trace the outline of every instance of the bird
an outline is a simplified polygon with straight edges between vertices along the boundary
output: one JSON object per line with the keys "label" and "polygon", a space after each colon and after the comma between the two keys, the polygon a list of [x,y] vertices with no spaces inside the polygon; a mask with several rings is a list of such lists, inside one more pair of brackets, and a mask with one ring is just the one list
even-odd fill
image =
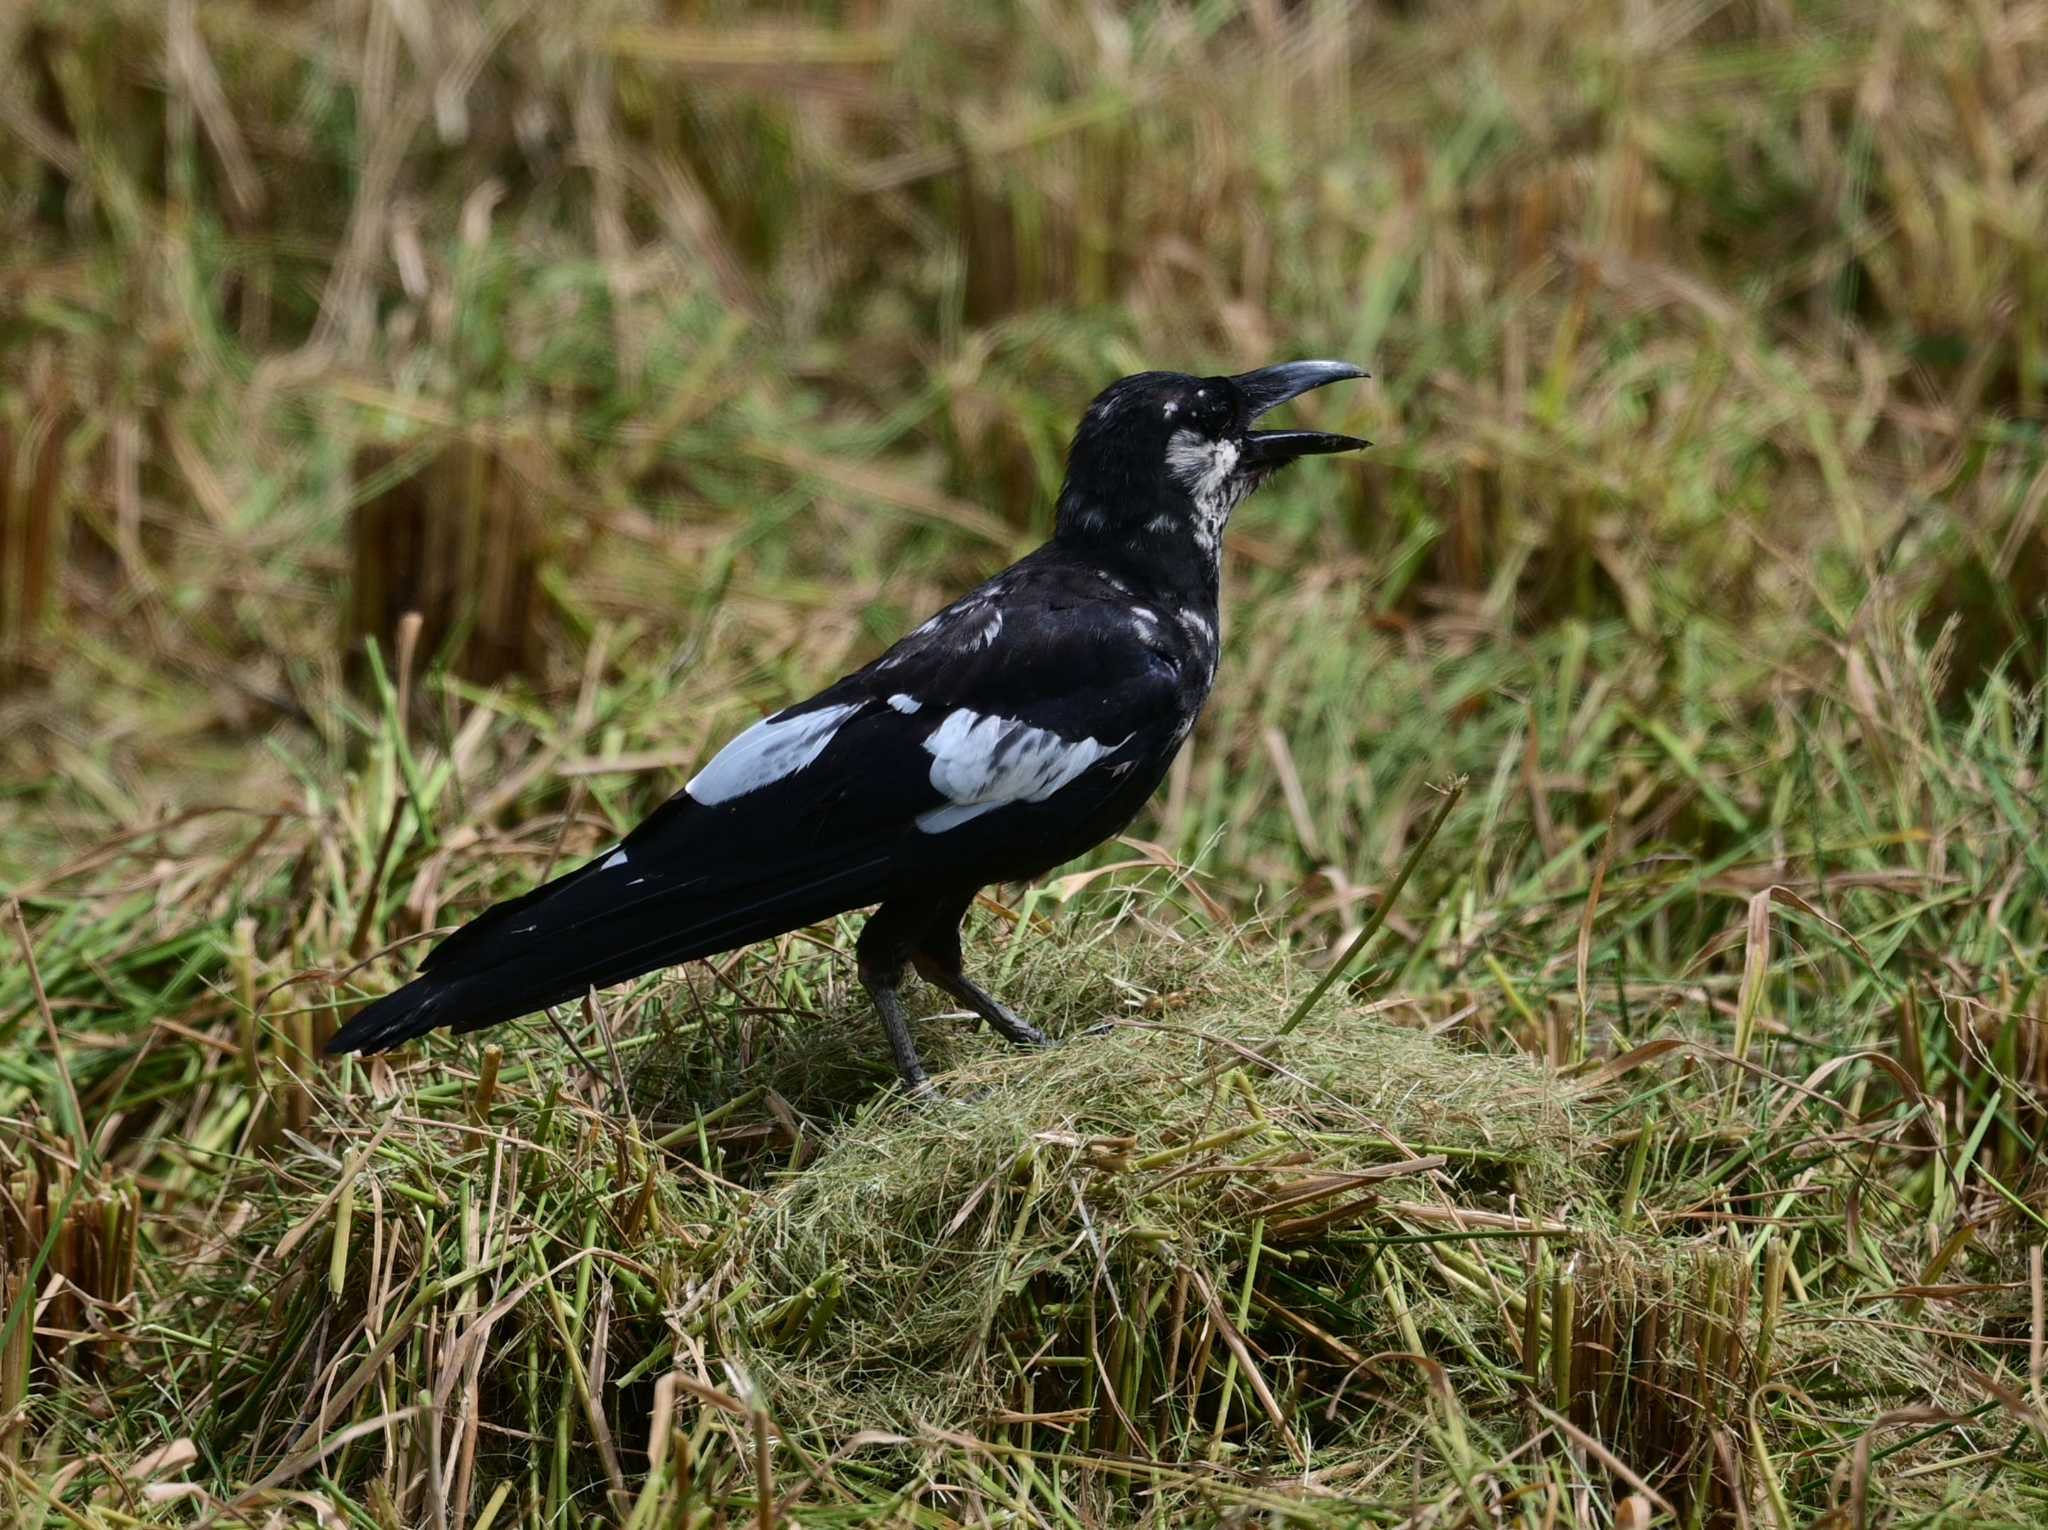
{"label": "bird", "polygon": [[1072,439],[1050,539],[916,627],[864,667],[741,731],[629,834],[579,867],[484,912],[437,943],[410,982],[361,1008],[326,1043],[329,1054],[378,1053],[438,1029],[464,1033],[559,1005],[662,968],[710,956],[873,906],[855,942],[855,965],[906,1090],[936,1096],[907,1024],[901,992],[911,969],[1017,1047],[1045,1047],[1046,1034],[965,975],[961,923],[983,887],[1034,880],[1124,830],[1158,786],[1193,728],[1218,672],[1222,535],[1235,507],[1280,469],[1304,456],[1355,451],[1370,444],[1351,435],[1253,427],[1267,412],[1313,389],[1369,375],[1343,360],[1297,360],[1229,376],[1147,371],[1114,381],[1088,406]]}

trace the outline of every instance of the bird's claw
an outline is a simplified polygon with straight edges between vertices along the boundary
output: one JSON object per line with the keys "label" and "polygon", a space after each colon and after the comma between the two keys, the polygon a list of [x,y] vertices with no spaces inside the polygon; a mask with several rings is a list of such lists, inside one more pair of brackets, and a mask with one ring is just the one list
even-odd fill
{"label": "bird's claw", "polygon": [[1047,1034],[1007,1010],[998,1015],[992,1015],[971,1009],[960,1009],[936,1018],[965,1022],[971,1025],[986,1024],[993,1035],[1015,1046],[1033,1049],[1049,1047],[1054,1043]]}

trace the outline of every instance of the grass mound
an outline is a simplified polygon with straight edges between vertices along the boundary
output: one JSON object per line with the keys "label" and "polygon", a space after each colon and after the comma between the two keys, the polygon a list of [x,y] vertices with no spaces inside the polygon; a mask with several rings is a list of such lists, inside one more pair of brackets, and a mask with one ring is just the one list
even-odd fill
{"label": "grass mound", "polygon": [[[1268,1042],[1278,1011],[1240,975],[1238,993],[1212,996],[1165,1019],[1131,1021],[1040,1056],[991,1057],[952,1076],[976,1097],[923,1108],[895,1103],[839,1137],[829,1151],[772,1193],[745,1240],[749,1266],[769,1303],[760,1330],[792,1338],[779,1371],[808,1416],[897,1428],[910,1417],[974,1428],[1002,1412],[1081,1408],[1093,1439],[1126,1442],[1153,1389],[1174,1400],[1160,1424],[1184,1433],[1213,1425],[1232,1436],[1260,1412],[1230,1423],[1221,1375],[1238,1337],[1222,1314],[1253,1299],[1246,1271],[1261,1262],[1280,1286],[1255,1293],[1268,1322],[1296,1315],[1314,1370],[1355,1364],[1354,1345],[1286,1306],[1281,1293],[1348,1269],[1340,1285],[1378,1292],[1373,1260],[1422,1225],[1523,1226],[1516,1205],[1555,1205],[1595,1183],[1559,1093],[1516,1062],[1456,1051],[1438,1040],[1337,1011],[1277,1045]],[[1384,1311],[1338,1325],[1375,1349],[1399,1339]],[[1270,1383],[1240,1379],[1248,1402]]]}
{"label": "grass mound", "polygon": [[[980,1462],[990,1483],[1078,1464],[1103,1476],[1102,1499],[1138,1516],[1189,1512],[1192,1499],[1329,1509],[1404,1488],[1412,1503],[1496,1500],[1518,1435],[1553,1422],[1552,1449],[1602,1467],[1614,1492],[1711,1523],[1767,1489],[1732,1441],[1760,1388],[1799,1373],[1857,1393],[1939,1395],[1924,1349],[1885,1334],[1779,1330],[1783,1265],[1725,1229],[1646,1225],[1638,1208],[1682,1189],[1615,1072],[1573,1080],[1334,1002],[1289,1037],[1274,1037],[1288,995],[1270,967],[1144,943],[1096,955],[1125,967],[1102,988],[1138,1011],[1038,1056],[970,1045],[934,1105],[884,1096],[842,1123],[822,1152],[765,1186],[740,1235],[730,1277],[744,1296],[745,1367],[781,1429],[825,1447],[849,1437],[923,1447],[927,1474]],[[1015,975],[1024,991],[1085,987],[1089,977],[1056,948]]]}

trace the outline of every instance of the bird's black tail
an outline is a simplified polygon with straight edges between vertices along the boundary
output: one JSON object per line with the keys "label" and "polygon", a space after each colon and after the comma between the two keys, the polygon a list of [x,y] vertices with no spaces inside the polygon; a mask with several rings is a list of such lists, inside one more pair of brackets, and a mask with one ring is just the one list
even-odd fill
{"label": "bird's black tail", "polygon": [[423,977],[375,1001],[344,1024],[328,1042],[326,1049],[330,1054],[382,1051],[428,1032],[447,1022],[442,1018],[455,983],[434,977]]}
{"label": "bird's black tail", "polygon": [[887,875],[888,855],[873,844],[831,847],[830,856],[772,858],[695,833],[719,871],[707,873],[681,855],[650,847],[648,831],[681,817],[673,812],[667,821],[658,814],[619,849],[520,897],[494,907],[438,944],[412,982],[366,1006],[326,1043],[329,1054],[382,1051],[439,1028],[465,1033],[547,1008],[657,969],[725,951],[878,901]]}
{"label": "bird's black tail", "polygon": [[506,971],[494,981],[491,973],[454,976],[429,972],[370,1004],[344,1024],[326,1044],[329,1054],[382,1052],[443,1027],[459,1032],[482,1028],[579,997],[583,988],[551,993],[528,986],[527,975]]}

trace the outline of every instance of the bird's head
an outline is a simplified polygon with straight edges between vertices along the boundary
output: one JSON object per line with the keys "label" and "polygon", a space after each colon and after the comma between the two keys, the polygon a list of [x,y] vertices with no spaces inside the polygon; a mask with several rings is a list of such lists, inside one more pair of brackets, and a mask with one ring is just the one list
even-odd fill
{"label": "bird's head", "polygon": [[1370,444],[1355,437],[1314,431],[1253,429],[1256,420],[1281,404],[1325,384],[1369,375],[1347,362],[1307,359],[1230,376],[1199,377],[1169,372],[1147,372],[1125,377],[1104,390],[1089,407],[1076,433],[1057,510],[1057,535],[1062,541],[1123,546],[1140,555],[1184,545],[1213,564],[1224,526],[1232,510],[1275,471],[1302,456],[1355,450]]}

